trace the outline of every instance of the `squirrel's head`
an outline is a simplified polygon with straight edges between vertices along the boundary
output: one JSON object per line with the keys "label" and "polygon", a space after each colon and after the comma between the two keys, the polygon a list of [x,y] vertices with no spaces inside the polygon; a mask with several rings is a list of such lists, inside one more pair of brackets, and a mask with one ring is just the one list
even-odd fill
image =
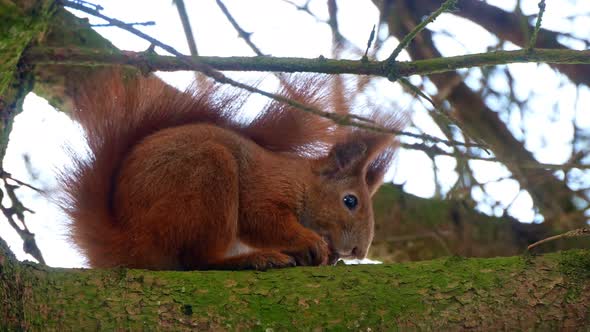
{"label": "squirrel's head", "polygon": [[373,237],[374,221],[372,203],[371,198],[381,184],[385,173],[393,157],[393,137],[389,135],[370,133],[352,134],[343,142],[334,145],[327,156],[316,161],[313,166],[315,179],[308,188],[305,207],[301,222],[307,227],[315,231],[327,241],[331,251],[330,263],[334,263],[340,258],[361,259],[366,256]]}

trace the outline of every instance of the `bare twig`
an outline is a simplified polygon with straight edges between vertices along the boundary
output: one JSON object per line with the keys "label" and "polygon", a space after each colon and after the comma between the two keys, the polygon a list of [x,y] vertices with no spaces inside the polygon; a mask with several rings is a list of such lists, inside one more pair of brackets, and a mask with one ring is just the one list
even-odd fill
{"label": "bare twig", "polygon": [[298,10],[306,13],[320,23],[324,23],[330,26],[332,32],[333,40],[338,47],[346,47],[350,51],[354,53],[361,54],[362,50],[349,40],[340,33],[338,27],[337,19],[335,16],[337,13],[337,7],[335,6],[336,2],[332,0],[328,0],[328,9],[329,19],[326,21],[319,18],[309,9],[310,0],[307,1],[304,5],[300,6],[293,2],[288,0],[283,0],[283,2],[287,3],[293,6]]}
{"label": "bare twig", "polygon": [[18,185],[27,187],[39,193],[44,193],[44,191],[29,184],[14,178],[11,174],[5,171],[1,170],[0,171],[0,177],[4,179],[9,179],[13,181],[18,184]]}
{"label": "bare twig", "polygon": [[174,0],[174,4],[176,5],[179,15],[182,24],[189,48],[190,54],[193,56],[199,56],[195,40],[190,23],[187,12],[185,7],[184,0]]}
{"label": "bare twig", "polygon": [[429,96],[424,93],[405,78],[401,78],[397,80],[407,88],[417,95],[424,99],[428,101],[436,112],[440,115],[448,122],[453,124],[458,127],[466,138],[472,140],[478,144],[486,153],[490,154],[489,149],[485,143],[479,139],[472,137],[464,128],[461,123],[449,114],[438,107],[438,106]]}
{"label": "bare twig", "polygon": [[565,233],[557,235],[541,240],[530,245],[527,248],[528,251],[542,244],[564,238],[581,237],[583,237],[590,236],[590,228],[588,227],[583,227],[585,228],[580,228],[575,230],[569,231]]}
{"label": "bare twig", "polygon": [[[357,120],[361,123],[372,123],[372,120],[353,114],[342,115],[324,111],[315,108],[277,94],[267,92],[232,79],[228,77],[206,64],[184,55],[172,47],[132,27],[126,25],[121,21],[106,16],[101,13],[90,8],[85,7],[77,3],[65,0],[64,5],[94,15],[107,21],[140,37],[176,56],[183,63],[194,67],[194,69],[201,72],[219,83],[226,84],[257,94],[264,96],[277,101],[282,102],[301,110],[307,112],[329,119],[340,125],[357,126],[351,121]],[[376,127],[372,130],[383,131]],[[365,125],[366,129],[371,129],[372,127]]]}
{"label": "bare twig", "polygon": [[[134,22],[128,23],[130,22],[125,23],[126,25],[133,26],[154,26],[156,22],[152,21],[146,21],[144,22]],[[94,24],[90,25],[93,27],[111,27],[115,25],[108,23],[104,24]]]}
{"label": "bare twig", "polygon": [[[2,178],[5,191],[12,205],[9,207],[0,204],[0,209],[8,222],[21,238],[23,241],[23,249],[25,253],[29,254],[37,260],[40,264],[45,264],[45,261],[41,252],[36,243],[34,234],[30,232],[26,225],[24,218],[24,212],[35,213],[30,209],[26,208],[17,197],[15,191],[19,187],[8,183],[9,178],[12,180],[7,172],[2,172]],[[14,218],[16,216],[21,223],[22,227],[17,224]],[[3,198],[4,192],[0,190],[0,202]]]}
{"label": "bare twig", "polygon": [[77,9],[96,16],[114,24],[144,39],[174,55],[182,62],[188,65],[193,66],[195,70],[199,71],[213,79],[217,82],[223,84],[227,84],[287,104],[300,110],[332,120],[335,124],[354,127],[384,133],[407,136],[424,139],[433,142],[446,144],[450,146],[465,145],[465,143],[449,141],[434,136],[423,134],[422,135],[381,127],[373,123],[372,120],[353,114],[341,114],[323,111],[277,94],[265,91],[234,80],[224,75],[220,72],[195,58],[187,57],[170,46],[159,41],[132,27],[126,26],[123,22],[106,16],[94,10],[70,1],[65,1],[63,5]]}
{"label": "bare twig", "polygon": [[341,33],[340,34],[338,19],[338,8],[336,0],[327,0],[328,14],[328,19],[327,23],[331,29],[333,42],[336,48],[343,46],[347,42]]}
{"label": "bare twig", "polygon": [[241,27],[234,18],[226,7],[221,0],[215,0],[218,6],[231,24],[238,33],[239,35],[254,52],[259,56],[265,56],[251,40],[252,33],[247,32],[241,28]]}
{"label": "bare twig", "polygon": [[539,9],[539,11],[534,30],[533,30],[528,46],[528,50],[532,50],[535,46],[539,30],[540,30],[543,16],[546,7],[545,0],[541,0],[538,5]]}
{"label": "bare twig", "polygon": [[71,0],[74,2],[79,3],[79,4],[88,6],[92,7],[96,10],[99,11],[104,9],[101,5],[95,4],[91,2],[83,0]]}
{"label": "bare twig", "polygon": [[90,8],[85,6],[86,2],[83,3],[79,2],[65,0],[61,2],[64,6],[79,10],[88,14],[90,14],[106,21],[113,25],[130,32],[135,35],[145,40],[150,42],[150,43],[163,49],[171,54],[181,57],[185,56],[179,52],[172,47],[167,45],[148,35],[139,30],[132,26],[127,25],[125,22],[104,15],[97,9]]}
{"label": "bare twig", "polygon": [[323,21],[321,20],[313,14],[309,8],[309,2],[310,4],[311,0],[306,1],[304,5],[301,5],[301,6],[292,1],[288,0],[283,0],[283,2],[287,3],[295,7],[298,11],[302,11],[308,14],[314,18],[318,21]]}
{"label": "bare twig", "polygon": [[452,152],[446,151],[435,145],[429,145],[422,143],[401,143],[401,146],[406,149],[422,151],[430,155],[437,156],[448,156],[466,160],[477,160],[489,162],[506,163],[515,163],[519,165],[523,168],[537,169],[537,168],[557,170],[582,169],[590,169],[590,165],[570,162],[563,164],[557,164],[541,163],[537,162],[533,163],[528,163],[517,160],[500,160],[494,157],[483,157],[478,155],[465,153],[459,153],[458,151]]}
{"label": "bare twig", "polygon": [[514,10],[514,14],[518,19],[518,27],[523,36],[523,40],[526,40],[530,38],[530,33],[529,28],[528,17],[522,13],[522,5],[521,0],[517,0],[515,6]]}
{"label": "bare twig", "polygon": [[393,63],[402,50],[408,46],[410,42],[414,39],[417,34],[424,29],[427,25],[435,20],[438,16],[444,12],[448,11],[455,7],[457,0],[446,0],[440,7],[439,9],[434,12],[419,24],[402,39],[398,45],[394,50],[387,60],[388,63]]}
{"label": "bare twig", "polygon": [[367,47],[363,56],[362,61],[368,61],[368,53],[373,41],[375,37],[376,26],[374,24],[371,32],[367,43]]}

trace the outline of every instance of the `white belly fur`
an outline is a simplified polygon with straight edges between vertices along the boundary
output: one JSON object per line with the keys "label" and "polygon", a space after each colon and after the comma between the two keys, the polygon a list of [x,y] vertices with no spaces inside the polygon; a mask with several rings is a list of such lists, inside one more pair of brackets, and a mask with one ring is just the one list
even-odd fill
{"label": "white belly fur", "polygon": [[237,239],[231,244],[226,252],[225,257],[226,258],[234,257],[237,256],[254,252],[255,248],[249,246]]}

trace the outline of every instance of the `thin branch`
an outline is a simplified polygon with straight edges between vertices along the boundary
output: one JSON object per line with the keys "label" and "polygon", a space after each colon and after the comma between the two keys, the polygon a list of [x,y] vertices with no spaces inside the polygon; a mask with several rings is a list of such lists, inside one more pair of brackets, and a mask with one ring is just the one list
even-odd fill
{"label": "thin branch", "polygon": [[313,14],[309,8],[309,4],[311,1],[312,0],[307,0],[305,4],[301,6],[292,1],[288,0],[282,0],[282,1],[295,7],[298,11],[302,11],[308,14],[314,18],[319,22],[323,21],[321,20],[316,16]]}
{"label": "thin branch", "polygon": [[569,231],[565,233],[553,236],[539,241],[532,244],[527,247],[527,251],[529,251],[534,248],[542,244],[560,239],[566,238],[579,237],[583,237],[590,236],[590,228],[586,227],[582,228],[580,228],[575,230]]}
{"label": "thin branch", "polygon": [[396,62],[392,68],[386,68],[385,63],[381,61],[339,60],[322,57],[317,58],[269,57],[208,57],[202,56],[193,58],[194,62],[187,62],[184,56],[173,57],[150,53],[126,51],[118,52],[96,49],[37,47],[31,47],[24,52],[22,59],[30,64],[51,64],[92,66],[101,65],[128,65],[135,66],[143,70],[165,71],[196,70],[201,66],[206,65],[218,70],[227,71],[260,71],[271,72],[276,71],[292,73],[297,72],[307,72],[333,74],[356,74],[386,77],[391,74],[401,77],[406,77],[412,75],[427,75],[448,72],[464,68],[480,67],[518,63],[539,62],[555,64],[590,64],[590,50],[542,49],[534,49],[531,53],[525,50],[503,51],[409,61]]}
{"label": "thin branch", "polygon": [[429,155],[436,156],[448,156],[460,159],[469,160],[477,160],[489,162],[506,163],[514,163],[523,168],[538,169],[538,168],[556,170],[585,169],[590,169],[590,165],[569,162],[564,164],[533,163],[516,160],[500,160],[494,157],[483,157],[478,155],[465,153],[451,152],[446,151],[435,145],[429,145],[422,143],[401,143],[401,146],[406,149],[422,151]]}
{"label": "thin branch", "polygon": [[190,23],[187,12],[185,7],[184,0],[174,0],[174,4],[176,5],[179,15],[182,24],[189,48],[190,54],[193,56],[199,56],[195,40]]}
{"label": "thin branch", "polygon": [[[221,84],[227,84],[257,94],[261,95],[286,104],[306,112],[326,118],[333,121],[337,125],[354,127],[382,133],[387,133],[397,135],[401,135],[424,139],[433,142],[446,144],[450,146],[465,145],[465,143],[449,141],[430,135],[418,135],[413,133],[384,128],[374,124],[372,120],[353,114],[342,114],[323,111],[277,94],[265,91],[234,80],[228,77],[206,64],[200,61],[200,57],[188,58],[170,46],[163,43],[151,37],[132,27],[126,26],[123,23],[122,28],[135,34],[149,41],[154,45],[160,47],[174,55],[184,64],[193,65],[194,69],[201,72]],[[65,1],[64,5],[89,13],[119,26],[122,22],[118,20],[110,18],[90,8],[85,7],[73,2]],[[154,52],[147,52],[151,55]]]}
{"label": "thin branch", "polygon": [[293,2],[288,0],[281,0],[293,6],[298,10],[306,13],[313,18],[319,23],[323,23],[328,25],[332,32],[333,40],[338,47],[345,47],[349,50],[360,55],[362,52],[362,50],[340,33],[338,29],[338,25],[337,20],[335,16],[336,15],[337,7],[335,6],[336,2],[331,0],[328,0],[328,10],[329,18],[327,21],[319,18],[309,9],[309,4],[312,0],[308,0],[302,7]]}
{"label": "thin branch", "polygon": [[368,61],[368,53],[371,46],[375,37],[376,27],[374,24],[368,40],[366,49],[362,59],[360,60],[363,61]]}
{"label": "thin branch", "polygon": [[221,0],[215,0],[218,6],[231,24],[238,33],[239,35],[254,52],[259,56],[265,56],[251,40],[252,33],[249,33],[242,29],[235,19]]}
{"label": "thin branch", "polygon": [[[367,125],[367,123],[372,123],[372,120],[352,114],[345,115],[323,111],[277,94],[265,91],[234,80],[228,77],[206,64],[201,62],[198,57],[192,58],[186,56],[176,50],[172,47],[132,27],[126,25],[121,21],[106,16],[97,11],[74,2],[68,1],[64,1],[64,5],[96,16],[120,27],[144,39],[176,56],[177,59],[185,65],[193,66],[193,69],[201,72],[221,84],[226,84],[257,94],[264,96],[277,101],[285,103],[296,108],[331,120],[335,123],[340,125],[360,127],[362,126],[366,129],[383,132],[383,128]],[[151,56],[154,52],[146,52]],[[391,133],[397,133],[392,130]]]}
{"label": "thin branch", "polygon": [[530,38],[529,24],[527,16],[523,14],[521,0],[517,0],[513,12],[513,14],[517,17],[518,27],[523,36],[523,40],[526,40]]}
{"label": "thin branch", "polygon": [[29,184],[25,182],[19,180],[13,177],[12,176],[11,174],[5,171],[1,170],[0,171],[0,177],[4,179],[9,179],[13,181],[18,184],[18,185],[27,187],[39,193],[44,193],[44,191]]}
{"label": "thin branch", "polygon": [[180,57],[184,57],[184,55],[176,50],[172,47],[163,43],[152,37],[133,27],[128,25],[124,22],[104,15],[97,9],[90,8],[85,6],[86,2],[82,3],[74,1],[63,0],[61,3],[63,6],[72,8],[100,18],[110,23],[111,24],[129,32],[149,42],[153,45],[157,46],[163,49],[169,53]]}
{"label": "thin branch", "polygon": [[431,14],[404,37],[397,46],[387,60],[388,63],[393,63],[402,50],[406,48],[419,32],[423,30],[427,25],[435,20],[438,16],[444,12],[449,11],[454,8],[458,0],[446,0],[440,7],[440,8]]}
{"label": "thin branch", "polygon": [[[156,22],[152,21],[146,21],[144,22],[137,22],[125,23],[126,25],[133,26],[154,26]],[[104,24],[91,24],[92,27],[112,27],[115,25],[108,23]]]}
{"label": "thin branch", "polygon": [[[165,50],[177,56],[177,59],[184,65],[188,65],[194,67],[193,69],[201,72],[220,83],[228,84],[247,91],[265,96],[278,101],[283,102],[300,109],[330,119],[339,125],[352,126],[380,132],[385,132],[416,137],[417,134],[394,131],[369,124],[370,120],[351,114],[343,115],[326,112],[308,106],[278,95],[258,89],[236,81],[227,77],[202,61],[200,57],[188,58],[170,46],[165,44],[118,20],[107,17],[99,12],[75,2],[65,1],[64,5],[92,14],[135,34],[140,37]],[[439,142],[453,146],[458,145],[465,145],[465,143],[458,143],[440,139],[436,137],[427,135],[420,135],[420,136],[434,142]],[[447,10],[456,1],[448,0],[441,6],[441,10]],[[395,74],[399,74],[398,67],[389,65],[388,71],[394,70]],[[432,21],[436,16],[436,13],[430,16]],[[530,57],[537,52],[528,52]],[[390,72],[387,77],[395,76]],[[408,43],[412,38],[406,38]],[[150,62],[146,62],[149,68]],[[363,62],[363,66],[368,65]]]}
{"label": "thin branch", "polygon": [[545,0],[541,0],[538,5],[539,9],[539,11],[534,30],[529,41],[528,48],[528,50],[532,50],[535,46],[539,30],[540,30],[543,16],[546,7]]}
{"label": "thin branch", "polygon": [[[12,205],[9,208],[0,203],[0,208],[10,226],[14,229],[23,241],[23,248],[24,252],[32,256],[41,264],[45,264],[45,261],[41,252],[36,242],[34,234],[30,232],[26,225],[24,218],[24,212],[35,213],[30,209],[26,208],[20,201],[16,195],[15,190],[20,187],[9,184],[7,180],[10,178],[8,173],[2,171],[2,178],[5,191]],[[22,225],[22,228],[17,224],[14,218],[16,216]],[[0,190],[0,201],[4,198],[4,192]]]}
{"label": "thin branch", "polygon": [[332,33],[332,40],[336,48],[343,46],[346,42],[344,36],[340,33],[338,19],[338,8],[336,0],[327,0],[328,14],[328,19],[327,23],[329,26]]}
{"label": "thin branch", "polygon": [[92,7],[96,10],[99,11],[105,9],[101,5],[95,4],[89,1],[81,0],[71,0],[74,2],[79,3],[79,4],[88,6]]}
{"label": "thin branch", "polygon": [[437,113],[444,119],[448,122],[453,124],[458,127],[466,138],[471,140],[475,142],[479,145],[483,147],[484,151],[489,154],[489,148],[484,142],[479,139],[470,136],[461,123],[449,114],[438,107],[438,105],[428,96],[408,80],[404,78],[400,78],[398,81],[407,88],[415,94],[424,99],[428,101]]}
{"label": "thin branch", "polygon": [[411,132],[394,130],[394,129],[385,128],[372,124],[367,124],[359,122],[351,122],[345,119],[352,115],[349,114],[344,116],[338,114],[336,117],[341,118],[345,121],[339,122],[336,120],[332,119],[336,124],[364,129],[382,133],[386,133],[393,134],[397,136],[404,136],[416,138],[431,142],[437,143],[441,143],[451,147],[460,146],[466,146],[482,148],[482,147],[476,144],[470,143],[466,143],[457,141],[453,141],[439,138],[438,137],[426,134],[416,134]]}

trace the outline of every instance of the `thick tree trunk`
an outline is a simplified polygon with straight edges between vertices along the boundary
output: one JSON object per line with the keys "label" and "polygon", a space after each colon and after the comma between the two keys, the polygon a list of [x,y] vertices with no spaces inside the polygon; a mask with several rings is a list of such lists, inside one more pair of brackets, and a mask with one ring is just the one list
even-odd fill
{"label": "thick tree trunk", "polygon": [[22,110],[22,103],[25,95],[31,90],[33,83],[33,73],[22,69],[20,61],[22,53],[31,43],[44,33],[54,10],[53,1],[26,1],[14,2],[8,0],[0,2],[0,169],[6,151],[14,117]]}
{"label": "thick tree trunk", "polygon": [[0,255],[0,330],[189,330],[193,329],[236,330],[314,330],[318,329],[387,330],[406,328],[434,330],[581,329],[590,325],[590,251],[572,251],[536,257],[519,257],[488,259],[466,259],[455,257],[411,264],[293,268],[263,272],[227,272],[223,271],[161,272],[120,269],[108,270],[54,269],[27,263],[18,263],[4,251]]}

